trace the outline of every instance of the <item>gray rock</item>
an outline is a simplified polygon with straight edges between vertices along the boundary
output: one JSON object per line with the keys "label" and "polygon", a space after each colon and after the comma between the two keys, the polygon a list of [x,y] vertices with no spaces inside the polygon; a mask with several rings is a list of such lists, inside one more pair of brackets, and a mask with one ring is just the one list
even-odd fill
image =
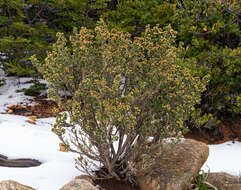
{"label": "gray rock", "polygon": [[218,173],[212,173],[208,174],[207,182],[211,184],[217,188],[219,190],[241,190],[241,181],[238,176],[233,176],[229,174],[222,172]]}
{"label": "gray rock", "polygon": [[0,190],[37,190],[35,189],[34,189],[28,186],[23,185],[15,181],[11,180],[7,180],[5,181],[1,181],[0,184]]}
{"label": "gray rock", "polygon": [[29,159],[7,159],[9,158],[0,154],[0,166],[9,167],[19,167],[17,168],[24,167],[35,167],[41,165],[41,162],[37,161],[39,160]]}
{"label": "gray rock", "polygon": [[188,189],[191,184],[191,181],[196,177],[200,170],[200,169],[207,159],[209,154],[209,149],[207,145],[201,142],[189,139],[186,139],[181,142],[175,145],[176,146],[171,146],[166,143],[161,150],[162,154],[161,158],[156,163],[152,164],[154,165],[152,173],[149,176],[148,174],[144,176],[142,175],[137,176],[136,180],[141,190],[184,190]]}
{"label": "gray rock", "polygon": [[60,190],[99,190],[98,188],[93,185],[88,181],[83,179],[75,179],[73,180],[62,187]]}
{"label": "gray rock", "polygon": [[74,178],[76,179],[80,179],[85,180],[89,182],[93,185],[95,184],[92,178],[88,175],[81,175]]}

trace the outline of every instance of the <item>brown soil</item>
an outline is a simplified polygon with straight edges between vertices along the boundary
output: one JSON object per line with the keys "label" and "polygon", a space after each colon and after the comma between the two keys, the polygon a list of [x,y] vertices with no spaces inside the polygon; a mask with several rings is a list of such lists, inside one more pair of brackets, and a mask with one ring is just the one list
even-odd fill
{"label": "brown soil", "polygon": [[112,180],[100,180],[96,182],[96,185],[99,185],[101,190],[140,190],[140,188],[136,186],[133,186],[132,184],[120,182],[116,180],[110,179]]}
{"label": "brown soil", "polygon": [[53,101],[39,98],[35,98],[32,102],[36,104],[34,105],[29,105],[25,106],[21,104],[19,104],[11,106],[8,107],[8,111],[5,113],[9,113],[17,115],[28,116],[35,116],[38,118],[43,118],[52,117],[54,116],[53,109],[57,107],[57,104],[54,102]]}
{"label": "brown soil", "polygon": [[222,123],[220,127],[218,128],[201,130],[196,128],[191,129],[186,135],[184,135],[185,138],[189,138],[204,142],[204,143],[209,144],[218,144],[223,143],[229,141],[240,141],[241,143],[241,116],[237,116],[237,117],[230,119],[232,118],[222,118]]}

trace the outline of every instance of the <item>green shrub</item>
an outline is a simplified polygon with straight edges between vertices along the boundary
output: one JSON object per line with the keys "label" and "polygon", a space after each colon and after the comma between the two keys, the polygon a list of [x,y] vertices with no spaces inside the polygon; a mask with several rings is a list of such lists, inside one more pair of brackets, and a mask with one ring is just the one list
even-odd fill
{"label": "green shrub", "polygon": [[9,61],[4,63],[4,66],[5,74],[9,76],[27,77],[31,76],[34,77],[36,74],[36,70],[32,65],[28,64],[27,64],[24,62],[21,63],[19,62],[9,60]]}
{"label": "green shrub", "polygon": [[[178,32],[176,42],[183,42],[187,49],[185,57],[196,59],[199,76],[210,74],[210,81],[205,92],[203,92],[201,104],[195,106],[203,118],[201,124],[196,120],[193,126],[217,126],[218,122],[212,122],[216,119],[218,120],[229,114],[235,115],[241,113],[241,106],[233,100],[233,96],[241,97],[241,56],[241,45],[240,41],[241,31],[240,14],[241,6],[240,1],[234,0],[225,1],[209,0],[178,0],[174,1],[152,0],[119,0],[114,9],[109,11],[107,16],[109,24],[122,30],[131,32],[134,36],[139,35],[143,32],[146,24],[166,26],[167,24],[171,24],[174,29]],[[207,115],[211,115],[211,121],[207,119]]]}
{"label": "green shrub", "polygon": [[178,32],[178,41],[183,41],[188,48],[186,56],[197,60],[199,72],[199,76],[210,74],[210,81],[207,86],[207,90],[202,94],[202,101],[200,106],[197,106],[201,109],[202,113],[212,114],[220,119],[220,115],[227,115],[227,113],[236,114],[241,114],[241,107],[231,98],[235,95],[240,97],[241,91],[241,47],[240,38],[241,34],[240,25],[240,2],[235,0],[225,1],[219,1],[213,0],[209,1],[203,0],[195,0],[191,1],[187,0],[182,0],[179,4],[178,12],[177,12],[174,20],[178,24],[175,26]]}
{"label": "green shrub", "polygon": [[206,174],[202,169],[196,178],[195,178],[191,188],[190,190],[216,190],[216,187],[211,184],[208,181],[207,183],[208,176],[210,173],[210,172],[209,170]]}
{"label": "green shrub", "polygon": [[4,78],[0,78],[0,87],[4,85],[6,84],[4,83],[6,83]]}
{"label": "green shrub", "polygon": [[[143,37],[137,37],[132,39],[130,34],[121,32],[114,29],[110,30],[101,19],[94,31],[83,27],[79,32],[75,30],[73,35],[67,40],[62,33],[58,33],[58,40],[53,46],[53,51],[49,52],[44,64],[38,61],[36,57],[31,57],[33,62],[49,83],[49,96],[59,103],[60,107],[69,113],[70,121],[67,121],[67,113],[58,113],[56,123],[52,129],[65,144],[68,149],[79,154],[76,167],[82,168],[94,177],[109,178],[115,178],[119,180],[131,180],[136,172],[145,173],[151,168],[151,158],[160,156],[156,151],[163,139],[169,137],[179,137],[186,128],[183,123],[189,116],[194,105],[200,102],[201,93],[205,90],[205,78],[201,81],[199,77],[194,77],[192,73],[193,62],[182,57],[182,47],[175,47],[175,38],[176,32],[169,26],[163,30],[157,26],[153,28],[147,26]],[[93,168],[99,171],[96,176]]]}
{"label": "green shrub", "polygon": [[36,71],[29,62],[28,59],[34,54],[38,55],[38,58],[43,61],[46,56],[46,51],[50,49],[51,44],[56,40],[55,36],[58,30],[65,33],[71,33],[74,26],[76,27],[89,25],[93,27],[102,11],[101,10],[106,8],[107,4],[110,0],[97,0],[93,1],[87,0],[66,0],[62,1],[56,0],[0,0],[0,52],[4,53],[7,57],[7,59],[2,59],[0,55],[0,62],[3,62],[5,72],[8,74],[20,76],[32,76],[32,73]]}
{"label": "green shrub", "polygon": [[41,93],[41,91],[46,90],[46,84],[42,83],[41,83],[37,80],[35,80],[33,86],[32,84],[29,88],[25,88],[15,91],[18,92],[24,92],[24,95],[33,96],[39,96]]}
{"label": "green shrub", "polygon": [[120,30],[127,31],[131,33],[136,36],[140,34],[145,31],[145,27],[148,23],[152,26],[158,25],[165,26],[171,23],[176,10],[176,5],[173,1],[153,0],[119,0],[112,9],[109,9],[107,13],[108,23],[116,28],[119,28]]}

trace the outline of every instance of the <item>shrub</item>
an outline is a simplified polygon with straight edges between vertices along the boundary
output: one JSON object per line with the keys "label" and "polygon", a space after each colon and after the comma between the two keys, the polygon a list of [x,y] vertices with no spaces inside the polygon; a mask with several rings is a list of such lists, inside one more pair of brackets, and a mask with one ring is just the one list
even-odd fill
{"label": "shrub", "polygon": [[62,1],[56,0],[14,0],[8,1],[4,0],[0,0],[0,51],[7,56],[3,59],[0,55],[0,62],[4,64],[4,69],[7,75],[30,76],[36,75],[35,70],[29,62],[29,58],[34,54],[38,55],[38,58],[43,61],[46,56],[46,51],[50,49],[50,44],[56,40],[55,35],[58,30],[65,33],[71,33],[74,26],[78,27],[87,25],[93,27],[103,10],[106,10],[107,4],[110,0],[97,0],[93,1],[87,0],[66,0]]}
{"label": "shrub", "polygon": [[[176,32],[169,26],[163,30],[157,26],[153,28],[147,26],[143,37],[137,37],[132,39],[130,34],[111,29],[101,20],[93,31],[83,27],[79,32],[75,31],[68,41],[61,33],[57,34],[58,40],[53,46],[53,51],[48,53],[45,63],[39,62],[36,57],[31,57],[33,62],[49,83],[49,96],[59,103],[60,108],[64,108],[67,112],[57,114],[56,123],[53,129],[69,150],[78,153],[77,167],[84,170],[94,177],[109,178],[115,178],[119,180],[131,180],[136,173],[148,171],[151,167],[150,160],[159,155],[156,151],[164,138],[181,136],[181,132],[186,129],[183,123],[189,115],[194,105],[200,102],[200,95],[205,89],[205,77],[202,81],[197,77],[193,77],[191,65],[195,64],[182,58],[182,48],[175,47],[175,38]],[[67,113],[71,117],[67,122]]]}
{"label": "shrub", "polygon": [[217,188],[208,182],[207,181],[208,177],[210,173],[210,171],[207,172],[209,173],[205,173],[203,170],[201,170],[197,177],[194,180],[194,184],[192,184],[192,188],[191,186],[190,190],[194,189],[192,190],[210,190],[215,189]]}
{"label": "shrub", "polygon": [[108,24],[112,25],[121,30],[129,32],[136,36],[140,34],[145,31],[145,25],[149,24],[154,27],[157,23],[162,26],[166,26],[167,24],[172,22],[174,14],[176,11],[176,6],[175,1],[152,0],[134,0],[136,1],[130,0],[119,0],[114,4],[112,9],[109,9],[107,13],[102,17],[106,16],[108,19]]}
{"label": "shrub", "polygon": [[44,83],[40,83],[38,80],[34,80],[34,82],[29,88],[25,88],[15,91],[18,92],[24,92],[24,95],[31,96],[37,96],[41,95],[41,91],[42,93],[45,89],[46,91],[46,86],[48,86]]}
{"label": "shrub", "polygon": [[241,61],[240,57],[241,49],[240,37],[241,33],[240,26],[240,2],[235,0],[225,1],[217,1],[195,0],[191,1],[187,0],[180,1],[178,11],[174,20],[178,24],[176,25],[178,32],[178,40],[183,42],[189,47],[186,56],[197,59],[200,76],[209,73],[210,75],[210,81],[205,92],[202,95],[202,101],[200,106],[202,113],[212,114],[215,118],[216,115],[220,120],[220,116],[224,116],[228,113],[235,114],[240,114],[241,110],[240,105],[236,104],[232,101],[232,95],[240,98],[241,90],[241,85],[240,81],[241,77]]}
{"label": "shrub", "polygon": [[6,84],[4,83],[6,83],[4,78],[0,78],[0,87],[4,85]]}

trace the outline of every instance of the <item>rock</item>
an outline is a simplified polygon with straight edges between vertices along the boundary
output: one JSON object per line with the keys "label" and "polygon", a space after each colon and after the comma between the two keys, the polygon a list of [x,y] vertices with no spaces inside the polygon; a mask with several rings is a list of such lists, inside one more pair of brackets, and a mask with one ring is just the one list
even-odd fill
{"label": "rock", "polygon": [[208,175],[207,182],[211,184],[217,188],[219,190],[241,190],[241,179],[240,181],[239,177],[233,176],[229,174],[222,172],[218,173],[209,173]]}
{"label": "rock", "polygon": [[18,168],[27,167],[35,167],[41,165],[41,162],[37,161],[39,160],[29,159],[7,159],[9,158],[0,154],[0,166],[9,167],[20,167]]}
{"label": "rock", "polygon": [[11,180],[7,180],[5,181],[1,181],[0,184],[0,190],[37,190],[35,189],[34,189],[28,186],[24,185],[21,184],[15,181]]}
{"label": "rock", "polygon": [[60,190],[99,190],[98,188],[93,185],[88,181],[83,179],[75,179],[73,180],[67,184],[63,186]]}
{"label": "rock", "polygon": [[85,180],[89,182],[93,185],[95,184],[92,178],[88,175],[81,175],[74,178],[77,179],[81,179]]}
{"label": "rock", "polygon": [[199,173],[200,169],[207,159],[209,154],[209,149],[207,145],[201,142],[189,139],[185,139],[174,146],[168,145],[166,142],[161,149],[162,155],[160,159],[153,164],[153,169],[151,174],[144,175],[137,175],[136,180],[137,184],[141,190],[184,190],[188,189],[191,184],[191,182]]}

